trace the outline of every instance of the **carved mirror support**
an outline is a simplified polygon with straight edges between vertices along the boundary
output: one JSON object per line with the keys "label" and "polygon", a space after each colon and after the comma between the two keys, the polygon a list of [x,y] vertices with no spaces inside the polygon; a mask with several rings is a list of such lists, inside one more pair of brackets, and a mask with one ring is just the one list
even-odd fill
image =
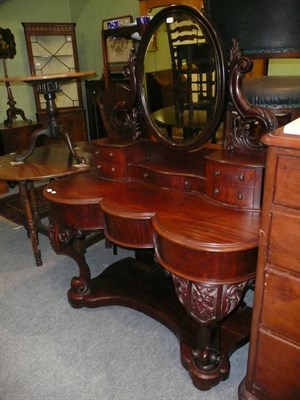
{"label": "carved mirror support", "polygon": [[252,70],[253,64],[251,59],[243,55],[238,42],[233,39],[233,46],[231,50],[230,61],[231,68],[230,72],[229,87],[231,104],[229,104],[227,112],[226,123],[228,127],[224,145],[227,150],[248,151],[264,151],[265,149],[261,141],[261,136],[267,131],[275,130],[277,126],[277,120],[275,115],[269,110],[265,108],[253,105],[247,100],[243,90],[243,85],[245,84],[246,74]]}

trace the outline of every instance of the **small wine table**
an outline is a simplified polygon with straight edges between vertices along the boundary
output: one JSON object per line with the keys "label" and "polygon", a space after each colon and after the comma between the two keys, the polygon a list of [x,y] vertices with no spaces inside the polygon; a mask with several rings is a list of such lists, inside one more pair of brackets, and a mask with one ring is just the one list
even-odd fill
{"label": "small wine table", "polygon": [[81,142],[75,148],[77,154],[85,159],[86,163],[82,164],[75,164],[71,153],[67,147],[63,143],[37,147],[34,153],[21,162],[15,161],[16,155],[15,153],[5,155],[0,157],[0,181],[18,182],[19,187],[20,200],[24,210],[25,216],[25,223],[28,235],[31,239],[36,265],[38,266],[42,265],[41,253],[39,249],[38,234],[39,229],[44,230],[40,225],[40,220],[38,212],[38,206],[35,194],[34,185],[36,181],[48,180],[65,176],[90,171],[89,159],[91,155],[91,144],[86,142]]}
{"label": "small wine table", "polygon": [[[49,118],[47,126],[39,128],[32,133],[29,149],[21,154],[11,154],[0,157],[0,180],[11,181],[18,182],[19,186],[20,199],[24,209],[26,220],[26,226],[28,234],[31,240],[36,263],[37,266],[42,265],[41,254],[38,245],[38,238],[39,218],[33,181],[55,178],[65,176],[71,174],[88,171],[90,167],[85,156],[89,157],[90,151],[86,148],[90,146],[86,143],[81,147],[75,147],[71,141],[68,133],[64,132],[63,128],[59,120],[59,113],[55,101],[56,95],[60,90],[60,82],[67,80],[78,79],[88,76],[95,75],[95,71],[88,71],[86,72],[78,72],[55,74],[32,76],[28,76],[8,77],[0,79],[0,82],[23,82],[32,84],[37,86],[39,92],[44,95]],[[61,144],[45,146],[36,148],[37,140],[42,135],[56,139],[63,139],[67,146]]]}
{"label": "small wine table", "polygon": [[66,143],[71,152],[78,163],[84,162],[77,154],[74,148],[68,133],[64,131],[59,119],[59,113],[55,101],[56,93],[60,92],[60,84],[62,81],[78,79],[88,76],[95,75],[95,71],[86,71],[82,72],[74,72],[55,74],[28,76],[7,77],[0,79],[0,82],[24,82],[36,85],[38,92],[44,95],[48,117],[49,117],[47,126],[36,130],[31,137],[30,146],[26,154],[16,155],[16,161],[23,161],[32,154],[36,146],[37,139],[41,136],[44,135],[50,138],[59,139],[63,139]]}

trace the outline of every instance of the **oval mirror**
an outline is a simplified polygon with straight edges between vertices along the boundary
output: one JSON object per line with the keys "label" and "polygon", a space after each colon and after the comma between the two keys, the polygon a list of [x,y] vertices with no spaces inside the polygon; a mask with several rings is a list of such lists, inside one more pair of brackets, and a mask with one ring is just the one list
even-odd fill
{"label": "oval mirror", "polygon": [[190,6],[175,5],[163,9],[154,16],[141,40],[138,51],[136,69],[138,94],[143,113],[155,136],[166,145],[175,149],[183,149],[187,150],[197,148],[213,138],[219,123],[225,101],[225,63],[224,54],[215,29],[205,15]]}

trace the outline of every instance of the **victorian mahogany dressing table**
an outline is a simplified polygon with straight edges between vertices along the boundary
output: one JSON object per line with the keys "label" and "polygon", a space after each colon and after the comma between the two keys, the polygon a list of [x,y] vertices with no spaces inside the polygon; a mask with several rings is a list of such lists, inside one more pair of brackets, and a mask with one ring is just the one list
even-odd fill
{"label": "victorian mahogany dressing table", "polygon": [[[80,276],[72,278],[68,299],[73,307],[96,307],[115,304],[126,306],[144,312],[164,324],[177,335],[180,344],[181,362],[188,371],[195,386],[205,391],[228,377],[230,369],[229,356],[240,346],[248,342],[251,310],[243,301],[246,291],[251,288],[255,277],[260,219],[260,205],[263,171],[265,159],[263,150],[243,124],[234,133],[232,152],[210,142],[217,128],[226,103],[227,73],[223,50],[214,27],[205,15],[188,6],[170,6],[155,15],[141,41],[137,57],[130,60],[127,72],[131,78],[131,89],[121,86],[109,89],[100,100],[101,110],[112,128],[108,137],[94,141],[96,171],[69,177],[51,183],[44,192],[50,206],[50,239],[55,252],[69,256],[77,262]],[[183,18],[198,26],[206,42],[212,49],[212,62],[216,85],[212,102],[212,109],[204,125],[188,139],[183,136],[183,128],[170,137],[161,131],[155,122],[148,107],[145,80],[149,44],[158,31],[166,32],[166,23],[176,23]],[[117,245],[136,249],[136,258],[127,258],[108,267],[100,276],[92,278],[83,252],[77,251],[76,242],[83,240],[86,232],[103,228],[106,238]],[[237,49],[233,53],[230,85],[234,88],[231,94],[243,118],[261,121],[268,130],[276,125],[273,115],[257,107],[253,109],[243,97],[240,80],[245,71],[245,61]],[[168,50],[158,42],[157,59],[168,58]]]}

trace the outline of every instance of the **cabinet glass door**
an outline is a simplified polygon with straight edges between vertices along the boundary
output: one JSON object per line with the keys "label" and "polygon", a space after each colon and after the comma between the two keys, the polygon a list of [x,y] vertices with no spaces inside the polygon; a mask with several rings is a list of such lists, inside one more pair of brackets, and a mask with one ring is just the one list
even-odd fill
{"label": "cabinet glass door", "polygon": [[[23,23],[25,34],[30,66],[32,75],[44,75],[66,73],[70,73],[79,71],[77,49],[74,23],[63,23],[59,24],[51,23]],[[57,93],[56,98],[56,106],[59,108],[75,108],[82,107],[81,89],[80,84],[76,81],[66,81],[61,84],[61,92]],[[41,111],[46,109],[46,104],[43,95],[35,93],[37,109]]]}
{"label": "cabinet glass door", "polygon": [[[73,50],[72,35],[45,36],[35,35],[30,37],[31,42],[35,75],[45,75],[59,73],[67,73],[76,71]],[[79,106],[79,102],[77,86],[76,82],[68,82],[61,85],[61,92],[57,94],[56,103],[57,107],[75,107]],[[46,104],[42,94],[40,95],[40,102],[42,110],[46,108]]]}

